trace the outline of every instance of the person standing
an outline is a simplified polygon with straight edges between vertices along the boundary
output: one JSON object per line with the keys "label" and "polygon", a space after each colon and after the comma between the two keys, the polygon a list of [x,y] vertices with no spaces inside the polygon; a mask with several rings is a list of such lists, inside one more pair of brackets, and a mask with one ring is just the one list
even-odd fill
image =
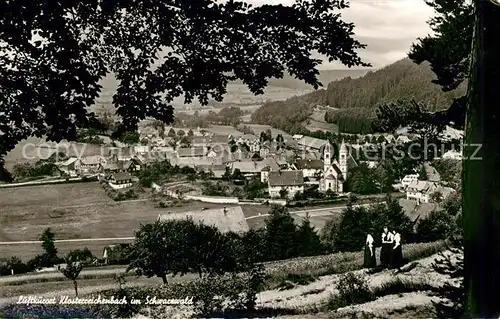
{"label": "person standing", "polygon": [[369,235],[368,233],[365,244],[364,257],[364,268],[375,268],[376,266],[376,261],[374,244],[374,240],[370,233]]}
{"label": "person standing", "polygon": [[380,258],[380,262],[383,267],[388,268],[389,268],[391,264],[391,260],[393,244],[393,233],[389,231],[387,226],[385,226],[382,235],[382,244]]}
{"label": "person standing", "polygon": [[400,233],[393,231],[394,237],[394,245],[392,250],[393,254],[392,263],[392,268],[397,270],[398,271],[399,271],[401,266],[402,266],[403,261],[402,248],[401,241],[401,237]]}

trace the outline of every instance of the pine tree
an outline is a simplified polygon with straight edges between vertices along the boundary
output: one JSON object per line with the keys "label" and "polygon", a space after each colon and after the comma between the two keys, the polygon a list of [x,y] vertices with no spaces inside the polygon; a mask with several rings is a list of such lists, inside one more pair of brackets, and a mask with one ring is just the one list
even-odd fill
{"label": "pine tree", "polygon": [[306,214],[306,218],[303,219],[301,224],[298,228],[297,233],[297,250],[300,256],[313,256],[318,255],[324,252],[325,250],[321,241],[320,237],[317,232],[315,228],[310,221],[309,214]]}
{"label": "pine tree", "polygon": [[293,218],[288,211],[286,207],[283,206],[273,205],[270,212],[270,216],[267,217],[265,221],[266,228],[265,243],[269,258],[272,260],[285,259],[290,258],[296,255],[297,248],[296,245],[296,226]]}

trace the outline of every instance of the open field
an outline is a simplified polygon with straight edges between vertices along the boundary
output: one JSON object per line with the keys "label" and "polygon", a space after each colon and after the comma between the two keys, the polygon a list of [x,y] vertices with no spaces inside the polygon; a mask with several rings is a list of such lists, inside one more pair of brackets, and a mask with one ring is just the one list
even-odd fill
{"label": "open field", "polygon": [[185,207],[163,208],[156,208],[154,203],[147,201],[137,201],[115,202],[109,198],[97,182],[84,183],[64,184],[45,186],[31,186],[14,188],[0,189],[0,205],[2,212],[0,219],[0,241],[21,241],[36,240],[40,233],[47,227],[51,227],[58,235],[58,239],[114,237],[122,237],[133,236],[134,230],[138,228],[139,224],[155,220],[159,213],[172,212],[178,212],[205,207],[222,207],[223,205],[200,203],[194,203]]}

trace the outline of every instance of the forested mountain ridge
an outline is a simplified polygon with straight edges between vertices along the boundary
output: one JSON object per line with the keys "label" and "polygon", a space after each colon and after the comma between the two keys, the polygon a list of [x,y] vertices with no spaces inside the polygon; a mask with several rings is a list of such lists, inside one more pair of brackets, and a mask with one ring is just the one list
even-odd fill
{"label": "forested mountain ridge", "polygon": [[[314,105],[322,105],[340,109],[326,112],[325,121],[338,124],[341,132],[356,133],[370,133],[370,121],[375,117],[375,108],[381,103],[405,98],[423,102],[430,106],[432,111],[444,109],[450,106],[452,99],[464,95],[466,84],[451,92],[442,92],[441,87],[431,82],[435,76],[428,64],[418,65],[406,58],[378,70],[369,72],[362,77],[354,79],[349,77],[329,83],[326,90],[320,90],[283,101],[279,101],[265,104],[252,115],[252,121],[261,124],[268,124],[293,134],[306,131],[301,122],[306,120],[313,111]],[[356,121],[361,125],[353,125]]]}
{"label": "forested mountain ridge", "polygon": [[329,83],[327,90],[327,95],[326,99],[329,106],[337,108],[349,108],[354,107],[371,108],[376,107],[380,102],[391,101],[403,98],[413,98],[417,101],[421,101],[433,107],[433,110],[438,110],[449,107],[454,98],[461,96],[465,91],[465,86],[460,87],[456,90],[451,92],[442,92],[441,87],[431,82],[435,77],[428,63],[423,63],[419,65],[406,58],[378,70],[369,72],[362,77],[355,79],[347,78]]}
{"label": "forested mountain ridge", "polygon": [[[319,81],[323,84],[323,89],[327,87],[330,82],[338,80],[348,77],[354,78],[358,78],[363,76],[373,69],[366,68],[364,69],[344,69],[324,70],[320,70],[320,74],[318,76]],[[313,87],[287,74],[285,74],[283,78],[279,79],[269,79],[268,86],[287,88],[301,90],[313,90]],[[242,81],[233,81],[232,83],[242,84]]]}

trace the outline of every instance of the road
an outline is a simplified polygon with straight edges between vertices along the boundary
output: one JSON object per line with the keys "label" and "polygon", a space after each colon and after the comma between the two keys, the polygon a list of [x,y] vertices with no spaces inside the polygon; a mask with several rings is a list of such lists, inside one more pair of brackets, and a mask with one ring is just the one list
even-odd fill
{"label": "road", "polygon": [[[321,208],[313,209],[306,209],[300,210],[290,211],[290,214],[294,214],[304,218],[308,212],[310,217],[331,215],[340,213],[346,206],[334,206],[332,207]],[[114,242],[119,241],[125,241],[134,240],[136,237],[122,237],[120,238],[95,238],[73,239],[67,239],[55,240],[55,243],[65,243],[72,242],[76,243],[83,242],[95,242],[110,241]],[[33,244],[41,244],[41,241],[10,241],[8,242],[0,242],[0,245],[10,245]],[[245,218],[247,220],[266,217],[271,214],[261,214],[259,215],[252,216]],[[368,206],[372,204],[362,204],[360,205],[353,205],[353,207],[364,206]]]}

